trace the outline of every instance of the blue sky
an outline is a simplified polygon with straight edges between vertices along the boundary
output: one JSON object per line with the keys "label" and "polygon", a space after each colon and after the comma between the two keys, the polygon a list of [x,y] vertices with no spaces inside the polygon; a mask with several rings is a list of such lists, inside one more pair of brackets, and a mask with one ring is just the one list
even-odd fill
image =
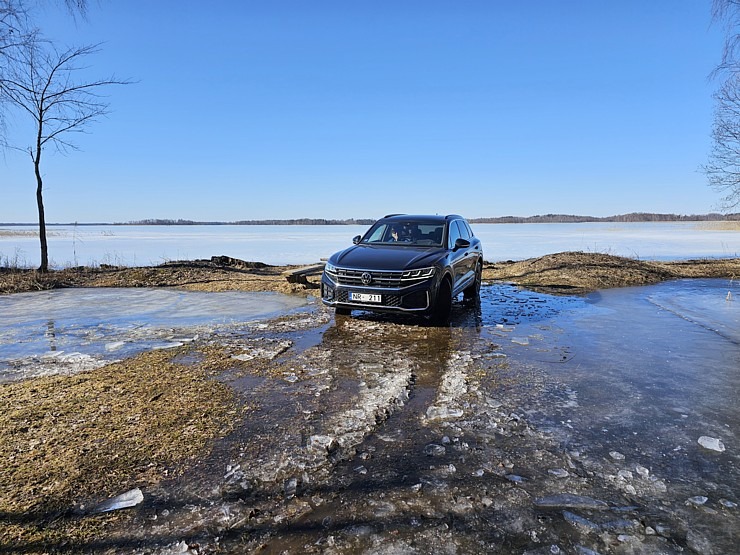
{"label": "blue sky", "polygon": [[[81,149],[66,156],[47,151],[43,165],[48,222],[123,222],[148,218],[176,218],[225,221],[274,218],[374,218],[390,212],[460,213],[468,217],[562,213],[601,216],[638,211],[690,214],[714,211],[719,199],[699,170],[710,149],[713,83],[707,77],[721,56],[721,28],[710,25],[710,0],[599,1],[448,1],[431,0],[226,2],[103,0],[91,3],[87,19],[77,21],[47,3],[38,16],[47,35],[67,46],[103,42],[102,51],[87,60],[91,77],[117,76],[137,83],[108,89],[111,114],[74,139]],[[36,221],[34,170],[28,156],[8,150],[0,162],[0,221]],[[33,131],[21,116],[10,119],[9,135],[17,145],[28,144]]]}

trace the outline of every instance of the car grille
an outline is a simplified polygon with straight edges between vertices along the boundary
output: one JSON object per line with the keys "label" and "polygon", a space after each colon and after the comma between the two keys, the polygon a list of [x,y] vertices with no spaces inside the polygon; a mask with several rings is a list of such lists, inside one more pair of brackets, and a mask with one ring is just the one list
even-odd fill
{"label": "car grille", "polygon": [[[341,285],[397,288],[401,286],[402,271],[369,271],[337,268],[336,275],[336,280]],[[371,283],[363,283],[362,278],[362,274],[369,274],[373,277]]]}

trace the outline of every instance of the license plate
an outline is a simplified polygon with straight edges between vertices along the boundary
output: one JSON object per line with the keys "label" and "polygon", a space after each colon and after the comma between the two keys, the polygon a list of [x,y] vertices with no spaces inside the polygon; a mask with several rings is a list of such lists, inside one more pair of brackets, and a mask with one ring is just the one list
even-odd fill
{"label": "license plate", "polygon": [[382,298],[380,294],[375,294],[361,293],[351,292],[349,296],[351,301],[365,302],[374,303],[382,303]]}

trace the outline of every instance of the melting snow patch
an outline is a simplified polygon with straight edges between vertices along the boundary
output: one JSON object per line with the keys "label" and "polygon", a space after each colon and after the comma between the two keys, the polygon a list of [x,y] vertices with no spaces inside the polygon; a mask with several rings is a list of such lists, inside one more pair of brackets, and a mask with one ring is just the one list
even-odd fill
{"label": "melting snow patch", "polygon": [[0,382],[57,375],[71,375],[81,372],[96,369],[110,362],[98,359],[86,354],[76,352],[68,353],[61,351],[54,351],[42,355],[6,361],[10,367],[0,370]]}

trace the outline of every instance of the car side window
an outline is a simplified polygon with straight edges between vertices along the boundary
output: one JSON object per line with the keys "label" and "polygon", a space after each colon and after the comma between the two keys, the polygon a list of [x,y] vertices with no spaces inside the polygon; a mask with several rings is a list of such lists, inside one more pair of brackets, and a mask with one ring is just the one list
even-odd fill
{"label": "car side window", "polygon": [[449,226],[448,243],[448,249],[453,249],[455,244],[456,240],[461,237],[459,227],[458,229],[457,221],[452,221]]}
{"label": "car side window", "polygon": [[472,235],[465,221],[461,220],[457,220],[457,222],[460,232],[460,236],[466,240],[470,240]]}
{"label": "car side window", "polygon": [[475,236],[468,222],[463,220],[463,223],[464,225],[467,229],[469,233],[469,238],[471,238],[475,237]]}

